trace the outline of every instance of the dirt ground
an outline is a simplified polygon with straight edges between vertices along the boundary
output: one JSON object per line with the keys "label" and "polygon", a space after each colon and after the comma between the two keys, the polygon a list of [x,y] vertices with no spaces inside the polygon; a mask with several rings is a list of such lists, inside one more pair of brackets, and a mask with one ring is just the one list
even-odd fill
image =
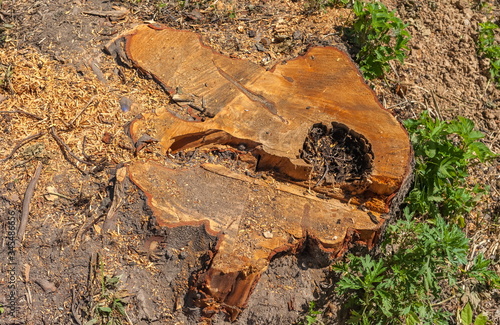
{"label": "dirt ground", "polygon": [[[114,301],[124,306],[127,317],[114,308],[110,317],[132,324],[196,324],[201,312],[189,304],[188,287],[216,240],[201,227],[158,228],[140,190],[125,178],[121,184],[121,202],[116,204],[116,183],[123,165],[138,159],[164,159],[157,148],[150,146],[136,155],[124,130],[125,125],[141,112],[152,112],[172,105],[160,86],[137,71],[118,64],[103,48],[114,37],[140,23],[157,22],[171,27],[199,32],[205,44],[226,55],[249,60],[268,68],[281,61],[297,57],[311,46],[332,45],[351,53],[355,51],[341,32],[352,20],[350,9],[318,8],[313,0],[239,1],[80,0],[68,1],[0,0],[0,180],[0,217],[2,233],[1,258],[0,303],[6,309],[0,316],[0,324],[84,324],[107,313],[100,308]],[[499,19],[500,7],[499,1],[485,1],[447,0],[437,1],[382,1],[408,23],[412,38],[406,64],[395,63],[385,79],[370,82],[383,105],[400,119],[415,117],[426,108],[439,118],[465,116],[475,121],[477,128],[486,134],[484,141],[494,152],[500,153],[500,92],[490,80],[486,61],[476,56],[477,23]],[[319,299],[331,324],[343,324],[345,315],[339,312],[341,301],[327,301],[334,281],[322,261],[316,260],[307,248],[299,254],[275,257],[259,282],[236,324],[291,324],[301,321],[310,300]],[[468,219],[467,231],[474,254],[481,252],[494,261],[499,273],[500,159],[474,168],[470,181],[490,186],[491,194]],[[41,165],[41,173],[31,200],[31,210],[23,242],[15,250],[9,233],[12,223],[19,224],[24,196],[37,167]],[[476,297],[476,302],[495,324],[500,324],[500,295],[495,293]],[[223,313],[213,317],[212,324],[227,323]],[[131,106],[129,111],[120,110],[123,105]]]}

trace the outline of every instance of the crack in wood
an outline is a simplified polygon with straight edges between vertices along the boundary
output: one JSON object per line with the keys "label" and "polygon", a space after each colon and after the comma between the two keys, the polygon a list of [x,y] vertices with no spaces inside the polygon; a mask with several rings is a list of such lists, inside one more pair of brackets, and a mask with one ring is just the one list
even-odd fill
{"label": "crack in wood", "polygon": [[287,122],[283,117],[279,115],[275,104],[267,99],[263,96],[255,93],[251,91],[245,87],[222,69],[215,64],[214,60],[213,63],[219,73],[227,80],[237,88],[247,97],[254,102],[257,102],[271,113],[276,116],[280,118],[282,122]]}

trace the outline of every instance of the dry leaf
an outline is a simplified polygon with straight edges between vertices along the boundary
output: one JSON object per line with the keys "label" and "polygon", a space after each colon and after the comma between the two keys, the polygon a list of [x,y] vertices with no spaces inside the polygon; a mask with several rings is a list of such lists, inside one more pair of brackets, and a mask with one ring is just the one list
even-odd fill
{"label": "dry leaf", "polygon": [[59,194],[56,187],[51,186],[47,186],[46,190],[47,192],[47,194],[45,194],[45,199],[49,201],[54,201],[58,199],[60,197],[56,194]]}

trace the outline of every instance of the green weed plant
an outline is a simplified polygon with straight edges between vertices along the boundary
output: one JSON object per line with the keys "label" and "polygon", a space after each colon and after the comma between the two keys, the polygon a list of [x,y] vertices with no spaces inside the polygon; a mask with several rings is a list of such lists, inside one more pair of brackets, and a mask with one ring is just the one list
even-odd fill
{"label": "green weed plant", "polygon": [[310,301],[309,304],[307,314],[305,315],[305,319],[303,323],[303,324],[308,325],[316,324],[318,321],[318,316],[322,314],[322,312],[318,310],[317,309],[316,302],[314,301]]}
{"label": "green weed plant", "polygon": [[485,58],[489,59],[489,69],[490,75],[492,80],[496,83],[497,87],[500,87],[500,44],[495,39],[495,32],[499,32],[500,30],[498,25],[490,21],[488,21],[483,23],[479,23],[479,31],[478,36],[477,47],[479,55]]}
{"label": "green weed plant", "polygon": [[355,0],[352,5],[354,14],[356,17],[350,35],[355,44],[360,48],[356,58],[365,77],[369,79],[380,77],[385,73],[390,70],[390,61],[397,60],[403,63],[408,51],[407,44],[411,38],[410,34],[407,30],[407,25],[400,18],[396,16],[395,11],[389,11],[385,5],[379,2],[366,2]]}
{"label": "green weed plant", "polygon": [[464,216],[476,206],[478,200],[486,193],[486,189],[477,184],[471,188],[467,182],[469,167],[497,156],[484,144],[478,140],[484,137],[483,133],[474,129],[474,123],[469,119],[462,117],[449,121],[443,121],[431,118],[428,112],[424,112],[419,118],[406,120],[404,124],[410,134],[410,139],[415,152],[415,180],[414,187],[408,196],[409,211],[421,216],[442,216],[453,220],[464,226]]}
{"label": "green weed plant", "polygon": [[474,316],[473,308],[472,308],[470,303],[468,302],[464,307],[459,313],[459,315],[457,318],[460,325],[484,325],[491,324],[491,323],[486,315],[482,314],[480,314],[475,317]]}
{"label": "green weed plant", "polygon": [[349,324],[448,324],[453,315],[440,306],[448,293],[444,288],[453,288],[459,290],[457,283],[476,283],[496,286],[500,286],[500,278],[489,267],[491,262],[481,254],[476,257],[471,268],[465,272],[469,247],[468,240],[458,225],[448,224],[442,217],[418,223],[409,216],[403,220],[398,220],[395,224],[388,227],[386,240],[382,243],[382,250],[388,253],[374,260],[370,255],[358,257],[351,254],[348,258],[349,262],[337,265],[333,268],[343,274],[337,288],[338,293],[347,296],[351,313]]}
{"label": "green weed plant", "polygon": [[352,7],[355,18],[352,27],[347,30],[347,35],[349,39],[359,50],[356,56],[356,59],[365,78],[372,79],[383,76],[386,72],[390,70],[390,61],[397,60],[403,63],[408,51],[407,44],[411,38],[410,34],[407,29],[408,25],[403,22],[398,16],[397,18],[395,11],[389,11],[385,5],[377,1],[367,2],[360,0],[309,0],[308,7],[314,10],[323,9],[326,7]]}
{"label": "green weed plant", "polygon": [[[341,279],[338,283],[336,291],[347,298],[351,324],[405,324],[409,325],[424,324],[449,324],[455,315],[443,308],[444,303],[461,292],[464,286],[485,288],[500,287],[500,276],[490,269],[491,262],[480,253],[470,261],[468,240],[458,221],[476,205],[478,195],[484,194],[484,190],[476,186],[470,188],[466,182],[468,165],[496,156],[479,140],[485,135],[475,129],[472,121],[462,117],[446,122],[433,119],[425,111],[420,118],[407,120],[405,124],[410,134],[416,157],[416,177],[414,187],[410,193],[408,203],[404,210],[404,217],[387,227],[385,237],[380,248],[381,254],[377,257],[348,255],[348,261],[334,266],[334,270],[341,273]],[[487,324],[488,318],[482,314],[476,316],[473,323],[473,307],[465,305],[456,316],[458,321],[464,324]]]}
{"label": "green weed plant", "polygon": [[127,293],[119,291],[119,287],[120,277],[118,276],[109,277],[104,274],[104,263],[100,262],[99,277],[100,293],[98,297],[98,303],[93,305],[92,312],[93,318],[85,323],[84,325],[104,324],[107,325],[118,325],[130,323],[129,318],[126,312],[126,303],[123,298],[127,296]]}

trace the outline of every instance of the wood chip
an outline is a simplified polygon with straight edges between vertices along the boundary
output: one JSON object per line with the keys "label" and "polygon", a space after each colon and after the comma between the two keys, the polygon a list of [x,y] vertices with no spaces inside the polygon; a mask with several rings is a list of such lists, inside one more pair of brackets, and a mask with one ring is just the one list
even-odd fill
{"label": "wood chip", "polygon": [[47,293],[51,293],[57,291],[55,284],[45,279],[39,279],[34,281]]}

